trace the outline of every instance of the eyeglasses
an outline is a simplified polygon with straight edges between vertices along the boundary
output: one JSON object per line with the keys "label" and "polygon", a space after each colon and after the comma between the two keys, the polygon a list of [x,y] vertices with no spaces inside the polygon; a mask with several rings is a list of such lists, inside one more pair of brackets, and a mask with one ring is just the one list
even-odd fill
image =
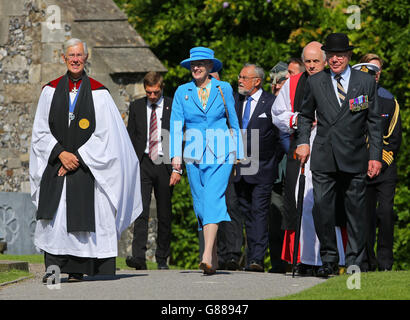
{"label": "eyeglasses", "polygon": [[238,80],[242,79],[246,81],[250,79],[256,78],[260,78],[258,77],[251,77],[238,75]]}
{"label": "eyeglasses", "polygon": [[66,56],[66,59],[70,61],[75,60],[73,59],[78,58],[80,60],[84,60],[84,59],[86,55],[82,54],[70,54]]}

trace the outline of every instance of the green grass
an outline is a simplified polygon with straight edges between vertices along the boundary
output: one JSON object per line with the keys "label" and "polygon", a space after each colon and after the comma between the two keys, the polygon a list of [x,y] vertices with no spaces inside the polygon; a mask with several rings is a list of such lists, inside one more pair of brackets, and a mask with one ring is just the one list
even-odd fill
{"label": "green grass", "polygon": [[8,271],[0,272],[0,284],[16,280],[20,278],[29,276],[31,275],[29,272],[20,270],[12,270]]}
{"label": "green grass", "polygon": [[31,263],[44,263],[44,255],[40,254],[30,255],[15,255],[1,254],[0,256],[0,260],[6,260],[19,261],[23,261]]}
{"label": "green grass", "polygon": [[[297,294],[290,295],[277,299],[280,300],[410,300],[410,271],[392,271],[388,272],[369,272],[360,274],[360,289],[348,289],[347,282],[350,275],[343,275],[334,277],[329,279],[325,282],[303,291]],[[359,282],[353,282],[355,285]]]}

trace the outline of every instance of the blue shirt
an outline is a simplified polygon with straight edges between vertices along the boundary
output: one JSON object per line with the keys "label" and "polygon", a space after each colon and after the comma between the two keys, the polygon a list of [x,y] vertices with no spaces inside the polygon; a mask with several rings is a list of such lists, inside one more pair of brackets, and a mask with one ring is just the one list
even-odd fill
{"label": "blue shirt", "polygon": [[[350,79],[351,71],[350,66],[347,66],[347,67],[341,74],[342,77],[340,81],[343,87],[345,92],[347,93]],[[336,97],[338,97],[337,80],[333,79],[336,74],[330,69],[331,75],[332,84],[336,95]],[[337,102],[338,100],[340,107],[341,105],[341,103],[339,98],[337,98]]]}

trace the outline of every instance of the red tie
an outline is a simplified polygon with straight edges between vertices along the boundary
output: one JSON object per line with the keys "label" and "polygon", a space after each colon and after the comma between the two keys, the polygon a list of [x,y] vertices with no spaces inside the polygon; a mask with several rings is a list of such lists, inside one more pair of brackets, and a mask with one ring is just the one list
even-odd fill
{"label": "red tie", "polygon": [[149,156],[152,161],[155,161],[158,157],[158,135],[157,120],[156,111],[157,105],[152,103],[151,108],[152,108],[150,120],[149,137]]}

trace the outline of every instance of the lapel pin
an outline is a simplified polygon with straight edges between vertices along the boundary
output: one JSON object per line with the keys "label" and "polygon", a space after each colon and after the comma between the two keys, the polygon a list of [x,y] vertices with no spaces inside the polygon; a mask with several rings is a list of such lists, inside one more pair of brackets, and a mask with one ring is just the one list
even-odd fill
{"label": "lapel pin", "polygon": [[188,95],[186,95],[185,98],[185,100],[188,100]]}

